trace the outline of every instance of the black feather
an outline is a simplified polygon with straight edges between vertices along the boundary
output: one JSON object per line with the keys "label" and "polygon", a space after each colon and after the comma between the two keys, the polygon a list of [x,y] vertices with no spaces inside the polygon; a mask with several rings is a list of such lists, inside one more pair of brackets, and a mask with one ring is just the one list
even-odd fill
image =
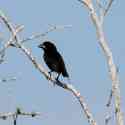
{"label": "black feather", "polygon": [[51,71],[49,72],[54,72],[58,73],[57,79],[57,81],[61,73],[64,77],[69,77],[69,75],[66,69],[64,61],[61,55],[58,51],[56,47],[53,43],[49,41],[45,41],[44,43],[39,45],[38,47],[43,49],[44,51],[43,57],[45,62],[50,69]]}

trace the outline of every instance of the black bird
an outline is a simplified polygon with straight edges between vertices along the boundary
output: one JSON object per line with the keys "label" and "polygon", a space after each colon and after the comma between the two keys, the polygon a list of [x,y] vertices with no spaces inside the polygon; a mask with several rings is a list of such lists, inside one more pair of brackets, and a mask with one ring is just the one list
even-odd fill
{"label": "black bird", "polygon": [[43,57],[45,62],[50,69],[50,72],[49,73],[51,78],[51,73],[54,72],[56,72],[58,75],[56,79],[58,81],[59,81],[58,79],[61,73],[63,76],[64,77],[69,77],[69,75],[66,69],[65,64],[62,57],[58,51],[56,47],[53,43],[49,41],[46,41],[44,42],[38,46],[38,47],[43,49],[44,51]]}

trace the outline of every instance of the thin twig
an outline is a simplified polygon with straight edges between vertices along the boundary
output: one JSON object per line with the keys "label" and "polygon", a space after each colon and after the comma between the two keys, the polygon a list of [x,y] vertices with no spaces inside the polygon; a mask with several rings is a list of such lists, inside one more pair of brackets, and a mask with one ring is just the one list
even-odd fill
{"label": "thin twig", "polygon": [[1,12],[3,11],[0,11],[0,17],[1,21],[3,21],[6,26],[12,34],[12,35],[8,41],[6,43],[3,48],[0,52],[1,58],[0,62],[3,62],[3,59],[5,55],[5,50],[11,45],[14,40],[17,40],[16,35],[17,33],[21,31],[24,27],[22,26],[17,27],[17,28],[14,32],[13,30],[12,26],[13,28],[13,26],[6,16]]}
{"label": "thin twig", "polygon": [[18,32],[23,31],[21,30],[25,27],[21,26],[17,28],[12,36],[11,38],[10,36],[10,38],[5,44],[2,50],[0,50],[0,55],[1,57],[0,62],[3,62],[4,59],[3,59],[5,55],[5,51],[9,46],[13,45],[13,41],[15,40],[15,37]]}
{"label": "thin twig", "polygon": [[108,101],[106,105],[108,108],[111,104],[113,95],[113,91],[111,89],[110,94]]}
{"label": "thin twig", "polygon": [[86,6],[89,10],[90,11],[92,11],[92,5],[93,7],[92,2],[91,0],[78,0],[78,1]]}
{"label": "thin twig", "polygon": [[111,116],[107,116],[107,118],[105,120],[105,125],[109,125],[108,124],[111,119]]}
{"label": "thin twig", "polygon": [[3,82],[5,83],[6,82],[14,81],[18,78],[14,77],[7,77],[5,78],[0,78],[0,82],[4,83]]}
{"label": "thin twig", "polygon": [[102,3],[101,5],[101,0],[96,0],[96,3],[99,8],[100,9],[104,9]]}
{"label": "thin twig", "polygon": [[114,0],[109,0],[107,7],[104,12],[104,16],[105,16],[111,7],[112,4]]}
{"label": "thin twig", "polygon": [[7,120],[9,118],[13,118],[13,124],[16,125],[17,125],[17,120],[19,116],[24,116],[33,117],[31,118],[38,116],[40,116],[42,114],[38,112],[25,112],[20,110],[22,109],[18,108],[17,107],[16,112],[0,113],[0,119]]}
{"label": "thin twig", "polygon": [[20,41],[22,43],[23,43],[27,41],[39,38],[44,37],[49,33],[53,31],[62,29],[66,28],[70,28],[72,26],[70,25],[65,25],[63,26],[53,26],[48,29],[49,30],[43,33],[35,34],[34,34],[27,38]]}
{"label": "thin twig", "polygon": [[101,24],[103,24],[104,17],[104,13],[105,9],[101,3],[101,0],[96,0],[96,3],[99,9],[99,15]]}

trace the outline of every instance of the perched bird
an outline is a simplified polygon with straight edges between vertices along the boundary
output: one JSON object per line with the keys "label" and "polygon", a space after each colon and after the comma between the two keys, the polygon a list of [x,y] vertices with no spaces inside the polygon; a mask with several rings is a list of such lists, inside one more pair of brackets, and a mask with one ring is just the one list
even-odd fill
{"label": "perched bird", "polygon": [[56,72],[58,75],[56,79],[58,81],[59,81],[58,79],[61,73],[63,77],[69,77],[69,75],[66,69],[65,64],[62,57],[58,51],[56,47],[53,43],[49,41],[46,41],[44,42],[37,47],[44,49],[43,50],[44,52],[43,57],[45,62],[49,68],[50,70],[49,75],[50,73],[50,77],[51,77],[51,73],[54,72]]}

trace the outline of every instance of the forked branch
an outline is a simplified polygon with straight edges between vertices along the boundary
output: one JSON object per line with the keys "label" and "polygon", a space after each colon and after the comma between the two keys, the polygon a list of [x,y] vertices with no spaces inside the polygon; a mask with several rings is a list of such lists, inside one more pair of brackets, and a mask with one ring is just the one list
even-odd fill
{"label": "forked branch", "polygon": [[24,116],[33,117],[31,118],[38,116],[40,116],[42,114],[38,112],[25,112],[20,110],[22,109],[18,108],[17,107],[16,112],[0,113],[0,119],[7,120],[5,119],[12,118],[13,120],[13,124],[16,125],[17,125],[17,120],[19,116]]}
{"label": "forked branch", "polygon": [[[105,55],[108,67],[110,77],[112,81],[112,93],[114,97],[115,101],[114,104],[115,102],[115,110],[117,125],[124,125],[123,114],[122,115],[121,102],[120,89],[119,85],[120,86],[119,78],[118,75],[117,68],[114,62],[112,52],[108,45],[107,41],[105,37],[105,35],[103,29],[102,23],[97,15],[97,13],[96,13],[94,8],[92,4],[91,9],[93,11],[90,11],[91,19],[96,29],[97,36],[98,40],[98,42],[103,51],[104,55]],[[112,0],[109,0],[109,4],[107,8],[105,13],[107,13],[107,12],[111,6],[112,2]]]}
{"label": "forked branch", "polygon": [[[16,47],[20,49],[29,59],[32,63],[35,68],[41,72],[41,75],[43,75],[49,80],[53,83],[60,87],[64,88],[64,89],[69,91],[73,93],[72,94],[76,97],[80,104],[82,108],[82,109],[84,112],[90,125],[97,125],[97,124],[94,119],[86,103],[85,102],[85,101],[78,90],[76,90],[74,86],[70,84],[59,82],[52,77],[50,79],[50,76],[46,70],[45,70],[43,66],[38,63],[37,62],[35,58],[30,51],[27,51],[29,50],[25,48],[20,41],[21,41],[18,37],[16,33],[16,30],[11,23],[9,23],[3,19],[5,18],[3,17],[1,18],[7,26],[10,31],[12,34],[15,38],[16,43]],[[16,119],[14,123],[16,124]],[[13,34],[16,34],[15,37]]]}

